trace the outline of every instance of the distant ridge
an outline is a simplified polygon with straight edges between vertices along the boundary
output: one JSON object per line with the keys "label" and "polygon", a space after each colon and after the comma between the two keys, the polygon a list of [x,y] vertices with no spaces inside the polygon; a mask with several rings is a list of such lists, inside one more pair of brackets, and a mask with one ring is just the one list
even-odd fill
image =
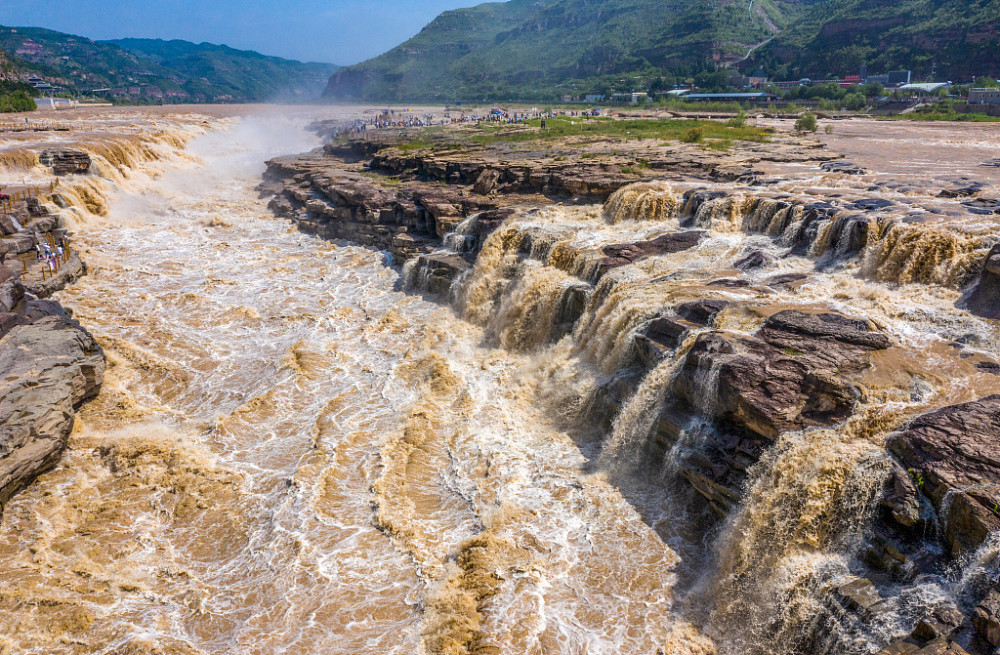
{"label": "distant ridge", "polygon": [[123,100],[154,102],[258,102],[277,100],[306,99],[318,97],[329,75],[338,68],[334,64],[304,63],[208,43],[196,44],[180,40],[130,39],[99,41],[46,29],[0,27],[0,50],[6,51],[22,72],[34,73],[74,91],[106,89],[106,93]]}
{"label": "distant ridge", "polygon": [[410,40],[373,59],[340,69],[332,76],[324,95],[332,99],[377,101],[554,100],[562,96],[644,89],[655,79],[666,86],[694,78],[706,86],[720,86],[735,69],[749,73],[761,65],[772,79],[857,74],[863,63],[871,73],[910,68],[918,76],[956,79],[1000,73],[1000,0],[511,0],[442,13]]}
{"label": "distant ridge", "polygon": [[791,26],[765,47],[754,53],[753,65],[763,65],[771,74],[783,79],[813,78],[857,73],[861,65],[866,65],[869,72],[886,72],[890,70],[912,70],[916,78],[946,81],[968,81],[977,76],[1000,76],[1000,0],[824,0],[813,5]]}

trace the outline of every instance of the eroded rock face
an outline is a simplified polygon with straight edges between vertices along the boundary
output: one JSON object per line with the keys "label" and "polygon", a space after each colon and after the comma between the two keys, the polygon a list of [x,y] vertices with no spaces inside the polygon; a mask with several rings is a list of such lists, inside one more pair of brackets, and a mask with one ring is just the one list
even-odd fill
{"label": "eroded rock face", "polygon": [[[654,460],[670,450],[682,435],[698,431],[697,447],[675,453],[677,470],[719,516],[724,518],[741,499],[749,469],[783,432],[831,425],[850,417],[862,392],[851,379],[869,366],[869,353],[890,347],[889,339],[867,322],[833,314],[812,314],[788,309],[771,316],[753,337],[718,330],[699,333],[682,361],[671,386],[672,398],[661,410],[654,427],[651,444]],[[727,302],[707,299],[684,304],[639,328],[636,338],[638,357],[648,367],[669,354],[692,329],[709,326]]]}
{"label": "eroded rock face", "polygon": [[1000,243],[991,249],[983,266],[979,279],[967,300],[967,308],[973,313],[986,318],[995,319],[1000,319]]}
{"label": "eroded rock face", "polygon": [[39,161],[42,165],[50,167],[55,175],[84,174],[88,172],[92,162],[90,157],[86,152],[70,149],[50,149],[42,151],[39,155]]}
{"label": "eroded rock face", "polygon": [[597,262],[598,278],[613,268],[636,262],[649,257],[679,252],[693,248],[706,236],[706,232],[699,230],[689,230],[687,231],[666,233],[648,241],[608,245],[602,249],[603,258]]}
{"label": "eroded rock face", "polygon": [[[952,553],[957,556],[973,551],[980,546],[991,531],[1000,529],[1000,457],[1000,395],[993,395],[974,402],[946,407],[918,417],[905,429],[891,436],[888,441],[888,448],[899,460],[913,482],[909,489],[901,489],[895,504],[907,503],[912,507],[918,500],[914,495],[920,493],[932,503],[944,527],[944,538]],[[905,526],[910,512],[903,512],[899,522]]]}
{"label": "eroded rock face", "polygon": [[831,424],[849,417],[861,393],[848,378],[868,367],[867,352],[889,348],[889,338],[865,322],[834,314],[809,314],[794,310],[786,310],[771,316],[753,338],[722,332],[712,332],[700,335],[692,347],[675,382],[675,391],[694,407],[704,406],[706,394],[714,394],[713,411],[716,418],[770,440],[775,440],[782,432]]}
{"label": "eroded rock face", "polygon": [[0,313],[5,312],[13,312],[21,301],[25,294],[25,289],[19,280],[11,274],[9,269],[5,266],[0,265]]}
{"label": "eroded rock face", "polygon": [[721,300],[704,299],[680,304],[671,312],[666,312],[639,327],[634,336],[637,358],[647,368],[652,368],[678,348],[692,330],[709,326],[727,303]]}
{"label": "eroded rock face", "polygon": [[0,340],[0,370],[4,371],[4,377],[0,379],[0,508],[17,491],[57,461],[72,428],[76,408],[97,394],[102,383],[105,367],[103,352],[92,336],[77,323],[59,316],[47,316],[27,325],[16,326]]}
{"label": "eroded rock face", "polygon": [[416,268],[415,275],[417,279],[413,281],[416,288],[434,294],[447,298],[452,284],[457,279],[472,268],[471,264],[458,255],[441,253],[434,253],[426,255],[419,255],[415,264]]}

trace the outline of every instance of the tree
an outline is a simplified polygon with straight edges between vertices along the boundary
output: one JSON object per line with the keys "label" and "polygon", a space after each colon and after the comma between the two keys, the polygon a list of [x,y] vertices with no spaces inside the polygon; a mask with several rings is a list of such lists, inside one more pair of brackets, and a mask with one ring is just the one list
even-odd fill
{"label": "tree", "polygon": [[880,97],[884,94],[885,90],[881,84],[875,83],[870,83],[862,86],[864,96],[870,98],[876,98]]}
{"label": "tree", "polygon": [[847,109],[853,111],[859,110],[865,107],[867,103],[865,97],[860,93],[850,93],[843,98],[843,106]]}
{"label": "tree", "polygon": [[19,112],[32,111],[36,109],[35,101],[24,90],[19,90],[9,95],[0,95],[0,112]]}
{"label": "tree", "polygon": [[795,123],[794,127],[797,132],[810,132],[815,133],[818,128],[817,116],[809,111],[798,118]]}

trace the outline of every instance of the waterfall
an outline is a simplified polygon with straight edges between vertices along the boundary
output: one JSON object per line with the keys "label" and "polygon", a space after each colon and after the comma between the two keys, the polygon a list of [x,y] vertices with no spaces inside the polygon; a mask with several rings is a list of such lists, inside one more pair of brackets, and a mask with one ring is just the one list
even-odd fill
{"label": "waterfall", "polygon": [[667,182],[654,182],[652,183],[638,183],[625,186],[613,193],[604,204],[604,214],[607,220],[613,224],[631,220],[664,222],[676,217],[681,208],[681,198]]}

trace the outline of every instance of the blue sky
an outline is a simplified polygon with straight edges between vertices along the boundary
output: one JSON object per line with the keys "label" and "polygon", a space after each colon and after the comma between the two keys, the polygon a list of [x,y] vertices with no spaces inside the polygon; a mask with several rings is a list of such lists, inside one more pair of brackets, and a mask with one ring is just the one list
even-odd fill
{"label": "blue sky", "polygon": [[207,41],[294,59],[351,64],[381,53],[415,34],[439,13],[445,10],[478,4],[480,0],[0,0],[0,25],[43,27],[96,39],[131,37],[181,39],[198,42]]}

